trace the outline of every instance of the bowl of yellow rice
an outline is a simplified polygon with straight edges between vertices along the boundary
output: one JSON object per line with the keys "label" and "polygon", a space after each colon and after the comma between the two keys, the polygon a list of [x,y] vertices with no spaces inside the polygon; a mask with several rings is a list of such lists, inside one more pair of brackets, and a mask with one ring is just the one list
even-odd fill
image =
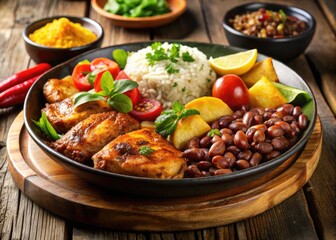
{"label": "bowl of yellow rice", "polygon": [[87,51],[100,47],[102,43],[104,35],[104,31],[101,25],[97,22],[89,18],[69,16],[55,16],[38,20],[27,25],[23,31],[22,36],[24,40],[27,53],[37,63],[45,62],[52,65],[56,65]]}

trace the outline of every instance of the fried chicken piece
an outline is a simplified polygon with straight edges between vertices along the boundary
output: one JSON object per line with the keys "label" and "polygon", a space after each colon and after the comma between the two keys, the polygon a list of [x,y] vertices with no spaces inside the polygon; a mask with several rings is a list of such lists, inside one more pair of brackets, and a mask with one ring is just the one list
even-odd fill
{"label": "fried chicken piece", "polygon": [[67,76],[61,79],[55,79],[57,78],[50,79],[46,82],[43,88],[43,93],[48,103],[53,103],[58,102],[70,97],[76,93],[80,92],[79,91],[74,85],[73,81],[71,76]]}
{"label": "fried chicken piece", "polygon": [[70,97],[63,100],[63,101],[45,105],[47,106],[40,111],[45,112],[45,113],[49,121],[58,133],[65,133],[78,123],[91,115],[96,113],[112,111],[113,109],[108,106],[107,102],[101,100],[88,102],[78,106],[78,107],[74,108],[74,98]]}
{"label": "fried chicken piece", "polygon": [[92,157],[94,164],[94,168],[105,170],[110,172],[128,175],[143,177],[165,179],[174,179],[183,178],[186,167],[186,160],[182,157],[182,153],[171,145],[168,141],[151,129],[144,129],[146,128],[127,133],[118,137],[112,141]]}
{"label": "fried chicken piece", "polygon": [[128,132],[136,130],[140,128],[140,123],[127,114],[126,114],[113,111],[109,112],[94,114],[79,123],[72,128],[64,135],[59,139],[50,145],[59,152],[72,159],[78,162],[86,163],[92,159],[90,158],[112,140],[119,136]]}

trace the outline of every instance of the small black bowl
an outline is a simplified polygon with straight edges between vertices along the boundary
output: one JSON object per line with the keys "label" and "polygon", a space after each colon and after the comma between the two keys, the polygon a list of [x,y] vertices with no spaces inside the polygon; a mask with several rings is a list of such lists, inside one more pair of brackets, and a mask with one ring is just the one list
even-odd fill
{"label": "small black bowl", "polygon": [[[55,16],[38,20],[26,26],[22,33],[22,36],[24,40],[27,53],[28,53],[33,60],[37,63],[45,62],[52,65],[56,65],[67,60],[72,58],[87,51],[100,47],[102,43],[104,36],[104,31],[101,25],[97,22],[89,18],[84,17],[64,16]],[[98,37],[95,41],[86,45],[78,47],[66,48],[56,48],[44,46],[36,43],[29,39],[29,34],[51,22],[56,19],[62,18],[63,17],[68,18],[72,22],[81,24],[84,27],[92,31]]]}
{"label": "small black bowl", "polygon": [[[294,59],[304,52],[310,43],[315,32],[316,22],[313,16],[309,13],[297,7],[268,3],[249,3],[237,6],[229,10],[225,15],[223,21],[223,25],[225,33],[230,45],[248,49],[257,48],[259,52],[272,57],[278,60],[286,62]],[[308,24],[308,29],[304,32],[295,37],[279,38],[260,38],[244,34],[234,29],[228,19],[232,19],[237,15],[258,10],[260,8],[264,8],[267,10],[278,11],[281,9],[289,16],[294,16],[304,21]]]}

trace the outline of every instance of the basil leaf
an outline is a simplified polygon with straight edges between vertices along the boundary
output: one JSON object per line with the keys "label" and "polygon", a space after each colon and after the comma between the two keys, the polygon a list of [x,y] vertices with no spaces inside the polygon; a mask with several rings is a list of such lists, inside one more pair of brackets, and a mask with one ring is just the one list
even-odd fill
{"label": "basil leaf", "polygon": [[126,65],[127,61],[128,55],[126,51],[122,49],[117,49],[113,51],[112,55],[114,59],[118,64],[121,69],[124,69]]}
{"label": "basil leaf", "polygon": [[123,93],[138,87],[138,83],[134,81],[130,80],[118,80],[114,82],[115,87],[114,92],[116,92]]}
{"label": "basil leaf", "polygon": [[194,109],[183,109],[182,111],[179,119],[185,118],[189,116],[195,115],[199,115],[200,113],[198,110]]}
{"label": "basil leaf", "polygon": [[101,87],[106,94],[106,95],[110,96],[111,93],[114,89],[115,88],[114,81],[113,77],[109,71],[105,71],[102,75],[101,82]]}
{"label": "basil leaf", "polygon": [[89,83],[92,85],[93,85],[97,75],[96,75],[91,72],[89,73],[88,74],[88,78],[87,78]]}
{"label": "basil leaf", "polygon": [[172,109],[177,112],[179,112],[183,110],[184,106],[178,102],[174,102],[172,106]]}
{"label": "basil leaf", "polygon": [[78,106],[91,101],[96,101],[101,100],[105,101],[106,100],[104,96],[101,95],[96,93],[82,92],[80,94],[76,94],[75,98],[74,107],[74,108],[78,107]]}
{"label": "basil leaf", "polygon": [[132,103],[129,97],[124,94],[120,93],[116,93],[108,99],[108,102],[109,106],[116,110],[116,111],[124,113],[127,113],[131,111],[133,107]]}

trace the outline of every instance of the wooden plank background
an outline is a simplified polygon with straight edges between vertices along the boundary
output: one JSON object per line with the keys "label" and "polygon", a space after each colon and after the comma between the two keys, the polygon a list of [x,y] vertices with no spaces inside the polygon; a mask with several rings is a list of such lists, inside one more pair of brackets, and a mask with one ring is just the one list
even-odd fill
{"label": "wooden plank background", "polygon": [[[288,64],[293,69],[308,82],[313,91],[318,103],[318,111],[322,121],[324,134],[323,139],[324,143],[320,162],[313,176],[307,185],[293,196],[281,204],[258,216],[230,225],[194,231],[159,233],[139,232],[120,232],[94,228],[69,222],[47,212],[36,205],[19,191],[12,180],[8,169],[6,151],[5,147],[0,149],[0,239],[151,239],[155,240],[194,239],[336,239],[336,192],[336,161],[336,136],[335,103],[331,95],[335,93],[335,72],[336,52],[335,29],[335,11],[329,10],[335,7],[334,1],[321,0],[317,1],[311,0],[300,1],[289,0],[276,2],[292,5],[296,5],[311,12],[318,22],[316,33],[312,43],[306,53]],[[228,44],[221,26],[222,18],[226,10],[233,6],[250,1],[246,0],[189,0],[187,12],[173,24],[155,29],[139,30],[129,30],[114,26],[106,19],[100,16],[90,8],[89,1],[44,0],[0,0],[0,79],[4,79],[12,74],[35,64],[29,58],[25,51],[21,33],[26,24],[40,18],[55,15],[65,15],[88,16],[100,22],[106,31],[103,46],[139,41],[173,39]],[[14,108],[0,110],[0,140],[5,141],[10,126],[17,114],[22,110],[22,105]]]}

